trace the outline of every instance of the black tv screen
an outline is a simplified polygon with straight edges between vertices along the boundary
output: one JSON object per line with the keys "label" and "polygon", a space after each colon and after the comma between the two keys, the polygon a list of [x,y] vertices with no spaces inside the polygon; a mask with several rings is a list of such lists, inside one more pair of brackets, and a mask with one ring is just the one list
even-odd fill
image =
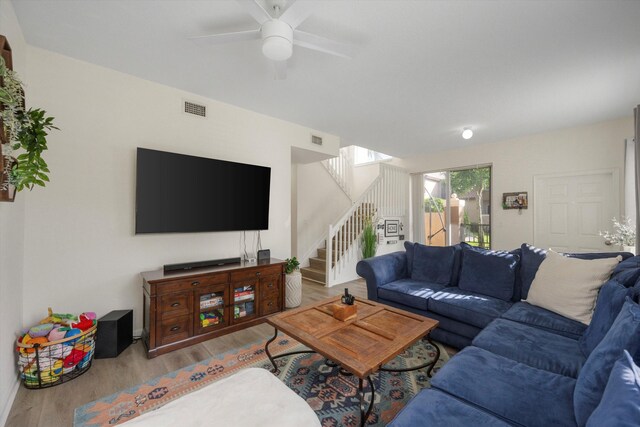
{"label": "black tv screen", "polygon": [[147,149],[137,148],[136,213],[136,234],[147,233],[202,232],[249,230],[268,230],[268,222],[271,168],[265,167],[186,155]]}

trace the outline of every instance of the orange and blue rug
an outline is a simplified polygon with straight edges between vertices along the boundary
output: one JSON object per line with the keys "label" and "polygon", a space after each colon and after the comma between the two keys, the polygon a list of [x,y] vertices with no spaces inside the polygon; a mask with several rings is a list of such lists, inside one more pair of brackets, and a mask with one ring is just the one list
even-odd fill
{"label": "orange and blue rug", "polygon": [[[253,367],[272,368],[264,350],[264,341],[234,351],[228,352],[156,378],[144,383],[100,399],[75,409],[74,427],[97,427],[118,425],[149,411],[243,369]],[[305,399],[317,414],[323,427],[350,427],[359,425],[359,398],[357,377],[342,375],[339,368],[326,366],[324,357],[317,354],[300,354],[277,359],[279,370],[276,375],[295,392]],[[422,389],[431,386],[425,370],[398,373],[380,372],[372,376],[376,390],[374,409],[366,424],[372,426],[383,426],[390,422],[414,395]],[[424,339],[406,350],[386,366],[396,368],[401,368],[423,364],[436,357],[436,349]],[[283,334],[268,347],[273,355],[307,349],[302,344]],[[449,359],[446,350],[440,346],[441,356],[434,370],[434,374]],[[370,393],[366,393],[366,399],[370,399]]]}

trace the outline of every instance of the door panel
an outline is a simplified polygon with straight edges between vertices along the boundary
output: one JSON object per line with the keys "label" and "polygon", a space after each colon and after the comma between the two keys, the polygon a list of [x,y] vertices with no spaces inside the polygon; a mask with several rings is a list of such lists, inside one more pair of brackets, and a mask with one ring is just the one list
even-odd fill
{"label": "door panel", "polygon": [[556,176],[534,176],[534,195],[535,199],[534,214],[534,244],[540,247],[563,251],[577,252],[618,250],[618,248],[604,245],[604,239],[599,235],[600,231],[610,229],[611,219],[619,215],[619,178],[616,170],[574,174],[568,174]]}

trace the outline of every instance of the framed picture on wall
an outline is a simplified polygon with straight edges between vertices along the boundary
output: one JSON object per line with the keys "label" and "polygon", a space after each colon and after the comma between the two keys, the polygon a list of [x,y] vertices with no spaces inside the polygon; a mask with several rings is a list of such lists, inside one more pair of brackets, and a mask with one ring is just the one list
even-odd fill
{"label": "framed picture on wall", "polygon": [[385,237],[397,237],[399,234],[399,220],[385,220]]}
{"label": "framed picture on wall", "polygon": [[503,193],[503,209],[528,209],[528,192],[514,192],[512,193]]}

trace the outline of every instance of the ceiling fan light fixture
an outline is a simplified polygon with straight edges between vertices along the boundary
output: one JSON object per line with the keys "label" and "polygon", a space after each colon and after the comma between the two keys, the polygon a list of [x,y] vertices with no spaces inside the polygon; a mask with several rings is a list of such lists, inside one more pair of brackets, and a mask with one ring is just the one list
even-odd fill
{"label": "ceiling fan light fixture", "polygon": [[262,37],[263,41],[262,46],[262,53],[268,58],[275,61],[283,61],[288,59],[292,56],[293,50],[292,51],[293,32],[292,28],[287,24],[277,19],[272,20],[264,23],[261,29]]}
{"label": "ceiling fan light fixture", "polygon": [[462,137],[467,140],[473,137],[473,132],[471,128],[467,127],[465,128],[464,128],[462,133]]}

